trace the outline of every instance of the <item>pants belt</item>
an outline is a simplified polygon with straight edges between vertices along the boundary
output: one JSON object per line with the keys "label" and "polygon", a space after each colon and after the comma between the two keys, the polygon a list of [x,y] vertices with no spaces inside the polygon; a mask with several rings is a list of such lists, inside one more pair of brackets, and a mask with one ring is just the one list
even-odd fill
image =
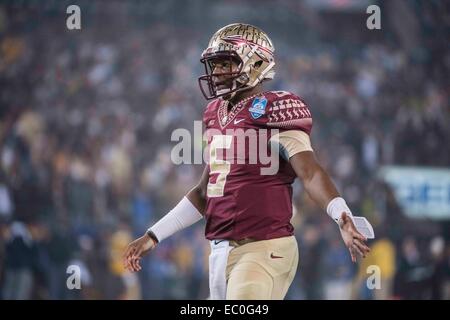
{"label": "pants belt", "polygon": [[229,241],[229,245],[233,247],[237,247],[253,242],[257,241],[256,239],[248,238],[243,238],[245,239],[237,240],[231,240]]}

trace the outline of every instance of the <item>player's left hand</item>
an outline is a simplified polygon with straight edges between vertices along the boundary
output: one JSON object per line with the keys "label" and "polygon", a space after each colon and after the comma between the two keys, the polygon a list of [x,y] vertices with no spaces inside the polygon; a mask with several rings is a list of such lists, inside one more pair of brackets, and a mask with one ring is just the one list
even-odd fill
{"label": "player's left hand", "polygon": [[365,243],[367,240],[362,234],[358,232],[351,218],[344,212],[343,212],[339,221],[340,232],[345,244],[348,248],[351,256],[352,262],[356,262],[356,256],[359,255],[364,258],[370,251],[370,249]]}
{"label": "player's left hand", "polygon": [[123,256],[123,260],[124,268],[132,272],[136,272],[142,269],[140,262],[141,258],[150,251],[154,249],[156,245],[155,241],[146,234],[143,235],[143,236],[135,240],[128,245],[126,250]]}

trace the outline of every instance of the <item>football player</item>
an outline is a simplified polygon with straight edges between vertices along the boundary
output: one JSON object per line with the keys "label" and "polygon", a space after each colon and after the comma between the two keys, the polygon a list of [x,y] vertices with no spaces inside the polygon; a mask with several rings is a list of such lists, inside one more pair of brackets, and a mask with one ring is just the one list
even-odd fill
{"label": "football player", "polygon": [[[358,255],[364,257],[371,251],[366,244],[367,238],[355,229],[352,213],[339,193],[329,176],[316,160],[311,144],[310,137],[313,122],[309,108],[305,101],[293,93],[282,91],[264,91],[261,84],[273,78],[275,74],[274,47],[269,37],[260,29],[249,24],[238,23],[224,26],[214,34],[202,55],[201,60],[207,73],[199,78],[200,88],[206,99],[211,101],[206,108],[203,119],[206,130],[213,129],[214,134],[209,136],[210,162],[206,165],[200,180],[170,212],[149,228],[146,234],[130,243],[124,255],[124,265],[131,271],[139,271],[141,258],[159,243],[176,232],[193,224],[203,218],[207,220],[205,234],[211,245],[210,264],[210,299],[283,299],[295,275],[298,262],[298,250],[293,228],[290,222],[292,215],[292,184],[296,177],[300,178],[308,195],[337,223],[344,242],[350,252],[351,259],[354,263]],[[262,164],[241,163],[218,157],[218,149],[229,149],[236,145],[237,137],[229,132],[236,129],[271,130],[269,144],[274,143],[280,147],[279,167],[275,175],[261,175]],[[247,160],[250,155],[247,151],[244,156]]]}

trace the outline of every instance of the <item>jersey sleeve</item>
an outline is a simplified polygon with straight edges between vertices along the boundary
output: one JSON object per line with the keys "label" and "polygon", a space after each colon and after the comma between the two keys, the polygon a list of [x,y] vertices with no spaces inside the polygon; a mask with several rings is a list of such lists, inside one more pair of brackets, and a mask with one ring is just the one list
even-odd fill
{"label": "jersey sleeve", "polygon": [[310,135],[313,123],[311,113],[305,101],[299,97],[289,92],[283,91],[276,91],[271,93],[267,116],[267,126],[271,129],[278,129],[279,133],[274,134],[269,141],[278,145],[281,156],[287,160],[295,154],[306,151],[313,151],[310,139]]}
{"label": "jersey sleeve", "polygon": [[313,123],[311,113],[308,106],[303,99],[289,92],[281,91],[271,92],[271,99],[268,107],[267,120],[267,127],[274,129],[279,129],[280,131],[289,130],[300,130],[310,135]]}

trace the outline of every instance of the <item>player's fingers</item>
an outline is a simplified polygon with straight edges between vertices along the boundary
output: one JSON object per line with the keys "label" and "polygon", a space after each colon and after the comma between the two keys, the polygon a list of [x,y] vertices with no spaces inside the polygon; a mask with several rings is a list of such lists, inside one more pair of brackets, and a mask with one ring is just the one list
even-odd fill
{"label": "player's fingers", "polygon": [[133,252],[134,248],[134,246],[130,244],[125,251],[123,256],[126,257],[127,257]]}
{"label": "player's fingers", "polygon": [[125,259],[126,263],[125,261],[126,265],[126,269],[127,269],[131,271],[132,271],[132,267],[133,268],[131,264],[130,258],[128,257]]}
{"label": "player's fingers", "polygon": [[129,270],[132,271],[133,271],[133,267],[132,260],[133,260],[134,248],[133,248],[128,251],[130,252],[127,252],[125,259]]}
{"label": "player's fingers", "polygon": [[360,255],[360,256],[365,257],[365,256],[361,250],[359,249],[357,245],[353,244],[352,247],[354,251],[355,252]]}
{"label": "player's fingers", "polygon": [[354,243],[364,254],[368,254],[366,253],[370,252],[370,248],[363,243],[357,239],[354,239]]}
{"label": "player's fingers", "polygon": [[130,266],[130,270],[133,272],[137,271],[136,270],[135,262],[135,258],[133,257],[129,257],[128,261]]}
{"label": "player's fingers", "polygon": [[123,261],[126,269],[130,267],[130,258],[133,252],[134,248],[133,246],[129,246],[126,250],[123,256]]}
{"label": "player's fingers", "polygon": [[140,258],[143,252],[143,247],[141,246],[137,246],[134,252],[133,253],[133,257],[138,258]]}
{"label": "player's fingers", "polygon": [[136,271],[134,270],[135,268],[135,267],[133,263],[133,256],[132,258],[131,256],[127,258],[127,263],[128,269],[131,271]]}
{"label": "player's fingers", "polygon": [[362,234],[357,231],[353,231],[353,238],[355,238],[365,242],[366,241],[368,240],[362,235]]}
{"label": "player's fingers", "polygon": [[129,245],[124,254],[125,259],[126,258],[129,258],[133,253],[135,249],[135,246],[133,245]]}
{"label": "player's fingers", "polygon": [[140,271],[142,268],[140,264],[140,259],[137,259],[136,263],[138,268],[137,271]]}
{"label": "player's fingers", "polygon": [[139,263],[140,258],[139,257],[135,257],[130,261],[132,262],[133,270],[133,271],[137,272],[135,271],[139,271],[140,268]]}
{"label": "player's fingers", "polygon": [[133,256],[133,258],[132,258],[134,270],[137,271],[141,270],[140,262],[141,258],[140,255],[135,255],[137,256]]}
{"label": "player's fingers", "polygon": [[351,257],[352,262],[356,262],[356,258],[353,251],[352,247],[350,247],[349,250]]}
{"label": "player's fingers", "polygon": [[129,268],[128,259],[125,257],[124,256],[122,262],[125,269],[128,269]]}
{"label": "player's fingers", "polygon": [[134,269],[136,271],[138,271],[139,267],[138,266],[138,261],[140,260],[142,251],[142,246],[136,246],[131,257],[131,261]]}

